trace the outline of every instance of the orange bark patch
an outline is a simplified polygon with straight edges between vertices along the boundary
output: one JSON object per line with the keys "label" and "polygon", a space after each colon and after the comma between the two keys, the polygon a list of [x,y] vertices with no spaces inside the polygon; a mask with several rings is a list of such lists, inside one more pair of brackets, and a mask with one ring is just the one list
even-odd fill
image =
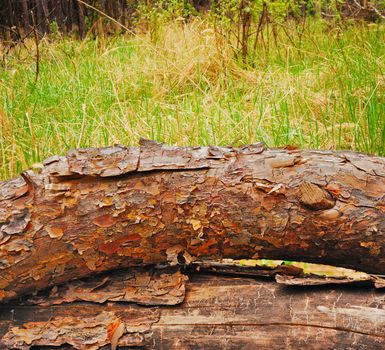
{"label": "orange bark patch", "polygon": [[46,232],[47,230],[48,235],[52,238],[56,238],[60,239],[63,235],[64,233],[62,228],[58,227],[47,227]]}
{"label": "orange bark patch", "polygon": [[117,239],[115,241],[102,244],[99,246],[99,250],[104,253],[108,254],[112,254],[117,252],[123,243],[130,241],[137,241],[141,240],[141,236],[137,234],[129,234],[131,235],[124,236]]}
{"label": "orange bark patch", "polygon": [[371,255],[378,255],[380,252],[380,246],[375,242],[361,242],[360,244],[362,247],[369,248],[369,251]]}
{"label": "orange bark patch", "polygon": [[332,193],[334,196],[338,197],[341,192],[341,190],[339,186],[335,184],[330,184],[326,186],[325,189]]}
{"label": "orange bark patch", "polygon": [[93,223],[99,227],[104,228],[110,227],[117,223],[117,218],[115,218],[110,215],[106,214],[95,218],[94,220],[93,218]]}
{"label": "orange bark patch", "polygon": [[203,241],[201,245],[197,247],[197,254],[201,254],[208,253],[214,248],[212,247],[218,244],[218,243],[215,238],[212,238],[206,241]]}
{"label": "orange bark patch", "polygon": [[111,343],[111,350],[115,350],[117,347],[120,337],[124,334],[125,330],[125,326],[123,322],[119,320],[107,326],[107,336]]}

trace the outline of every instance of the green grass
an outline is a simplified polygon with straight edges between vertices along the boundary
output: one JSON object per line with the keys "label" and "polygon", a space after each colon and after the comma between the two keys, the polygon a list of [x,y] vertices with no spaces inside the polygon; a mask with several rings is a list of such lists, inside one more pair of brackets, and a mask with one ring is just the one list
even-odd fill
{"label": "green grass", "polygon": [[252,58],[253,68],[240,65],[235,59],[231,48],[202,20],[191,22],[183,27],[178,23],[163,26],[157,43],[152,43],[146,35],[88,39],[81,42],[70,39],[43,40],[40,45],[40,71],[38,81],[35,85],[35,49],[32,41],[15,49],[6,56],[5,64],[0,69],[0,178],[5,179],[53,154],[64,154],[73,147],[101,146],[114,144],[135,145],[141,137],[182,145],[231,145],[264,141],[269,146],[294,145],[305,148],[351,149],[385,156],[385,44],[385,27],[380,25],[357,25],[339,29],[313,24],[307,28],[301,40],[294,26],[288,24],[287,34],[278,27],[277,45],[271,37],[268,46],[259,44],[256,56]]}

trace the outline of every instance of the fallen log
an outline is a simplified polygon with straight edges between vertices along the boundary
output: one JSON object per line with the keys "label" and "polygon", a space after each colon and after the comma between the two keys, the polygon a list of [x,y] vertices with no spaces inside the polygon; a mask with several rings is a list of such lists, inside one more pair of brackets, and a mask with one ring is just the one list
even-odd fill
{"label": "fallen log", "polygon": [[240,148],[224,147],[171,147],[143,140],[140,147],[127,148],[120,146],[73,150],[64,157],[52,157],[18,177],[0,184],[0,300],[5,300],[77,278],[112,269],[156,264],[189,265],[195,260],[207,261],[226,258],[253,258],[282,259],[322,263],[356,269],[375,274],[385,274],[385,159],[346,151],[304,151],[296,149],[265,149],[261,143]]}
{"label": "fallen log", "polygon": [[[145,349],[334,349],[384,349],[385,315],[383,295],[369,288],[316,287],[288,288],[271,281],[193,273],[186,287],[185,301],[181,304],[173,297],[173,287],[157,301],[153,299],[152,308],[125,302],[91,303],[70,301],[68,290],[72,288],[73,297],[77,298],[81,292],[83,298],[97,302],[96,293],[103,298],[114,289],[115,274],[108,273],[109,282],[102,284],[98,290],[93,289],[95,280],[87,290],[87,283],[78,289],[63,285],[59,291],[50,291],[46,297],[40,296],[45,305],[32,305],[40,299],[32,297],[0,305],[0,349],[82,349],[93,350],[114,348],[118,345],[124,347],[139,347]],[[136,300],[140,302],[140,294],[148,302],[148,295],[153,294],[155,279],[148,283],[148,271],[135,270],[136,280],[146,280]],[[181,281],[179,271],[159,273],[160,285],[165,286],[164,280],[173,281],[180,286]],[[122,277],[119,272],[118,285]],[[128,290],[136,283],[131,283]],[[163,302],[168,298],[171,302]]]}

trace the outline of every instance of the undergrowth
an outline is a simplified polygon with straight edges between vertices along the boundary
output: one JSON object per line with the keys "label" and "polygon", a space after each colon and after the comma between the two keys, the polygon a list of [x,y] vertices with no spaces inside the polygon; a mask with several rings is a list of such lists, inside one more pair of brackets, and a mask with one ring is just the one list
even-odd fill
{"label": "undergrowth", "polygon": [[181,145],[236,145],[263,141],[269,146],[283,146],[288,144],[304,148],[351,149],[385,156],[385,120],[384,111],[385,65],[384,26],[380,24],[362,24],[331,26],[322,21],[310,21],[300,28],[289,21],[276,26],[274,31],[264,28],[263,37],[244,61],[235,54],[234,44],[221,35],[204,17],[187,21],[174,20],[158,28],[156,38],[149,34],[89,37],[81,41],[60,37],[43,39],[39,45],[39,74],[36,82],[36,49],[32,40],[16,47],[5,56],[0,71],[0,178],[5,179],[15,175],[32,164],[54,154],[62,154],[74,147],[102,146],[115,144],[136,145],[140,137]]}

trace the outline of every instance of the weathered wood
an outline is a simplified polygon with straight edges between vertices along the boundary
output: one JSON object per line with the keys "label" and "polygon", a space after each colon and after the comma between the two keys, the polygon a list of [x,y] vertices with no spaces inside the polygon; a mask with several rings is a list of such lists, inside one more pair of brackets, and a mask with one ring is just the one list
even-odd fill
{"label": "weathered wood", "polygon": [[175,305],[183,302],[185,295],[185,284],[188,279],[186,275],[181,273],[178,267],[157,268],[148,267],[146,268],[132,268],[128,270],[118,271],[111,273],[106,273],[79,280],[72,281],[62,285],[52,287],[34,295],[25,297],[20,303],[22,305],[41,305],[45,306],[80,301],[86,301],[98,303],[103,303],[107,301],[115,301],[134,302],[138,304],[150,306],[155,305]]}
{"label": "weathered wood", "polygon": [[175,306],[142,307],[131,303],[111,302],[106,304],[80,303],[63,304],[54,306],[24,306],[19,303],[0,306],[0,348],[9,349],[28,349],[32,346],[61,346],[67,349],[110,349],[108,331],[115,328],[120,329],[121,335],[116,342],[121,346],[139,346],[145,349],[331,349],[368,349],[372,350],[385,348],[385,321],[384,296],[371,289],[353,288],[290,288],[279,285],[271,281],[193,274],[187,287],[185,302]]}
{"label": "weathered wood", "polygon": [[228,258],[272,258],[323,263],[357,269],[372,273],[385,274],[385,159],[346,151],[303,151],[295,149],[264,149],[262,143],[241,148],[221,147],[169,147],[144,140],[139,148],[126,148],[118,146],[108,148],[75,150],[68,153],[66,157],[53,157],[44,161],[44,166],[25,172],[23,176],[0,184],[0,299],[7,299],[80,277],[117,268],[155,264],[188,264],[196,259],[205,260]]}

